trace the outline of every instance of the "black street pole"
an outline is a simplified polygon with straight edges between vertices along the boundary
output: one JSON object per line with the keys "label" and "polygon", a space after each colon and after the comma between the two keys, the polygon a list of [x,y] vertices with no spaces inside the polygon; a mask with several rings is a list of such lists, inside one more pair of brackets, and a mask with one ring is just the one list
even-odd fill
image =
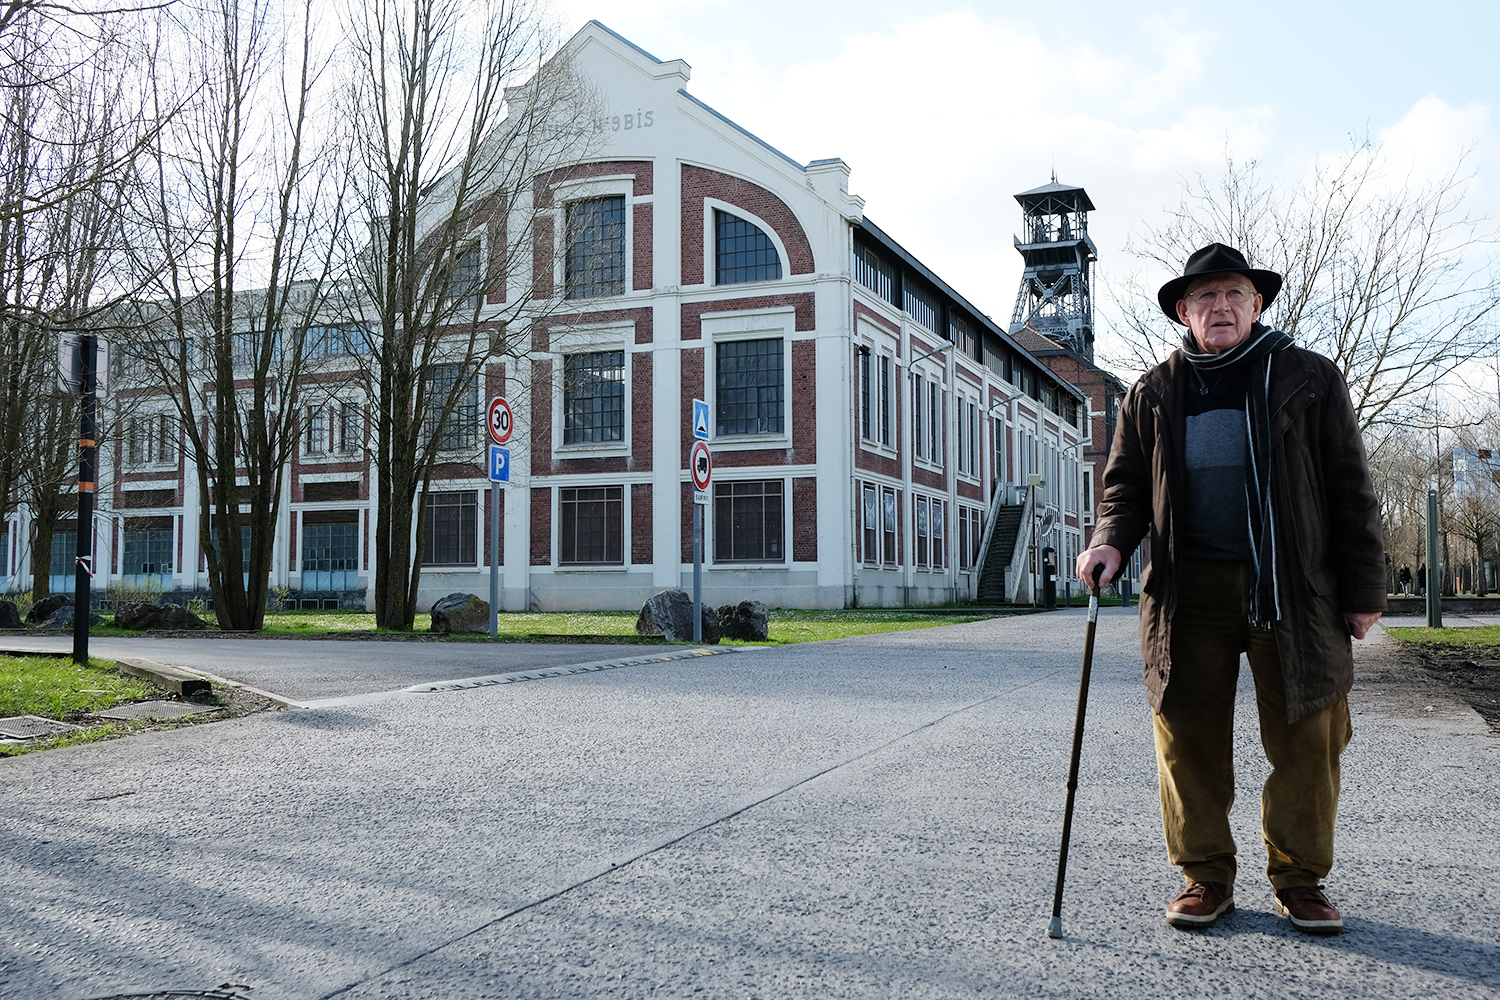
{"label": "black street pole", "polygon": [[92,555],[93,519],[97,473],[96,404],[96,377],[95,366],[97,343],[94,335],[79,336],[81,389],[79,501],[76,547],[73,662],[86,665],[88,658],[90,595],[93,574]]}

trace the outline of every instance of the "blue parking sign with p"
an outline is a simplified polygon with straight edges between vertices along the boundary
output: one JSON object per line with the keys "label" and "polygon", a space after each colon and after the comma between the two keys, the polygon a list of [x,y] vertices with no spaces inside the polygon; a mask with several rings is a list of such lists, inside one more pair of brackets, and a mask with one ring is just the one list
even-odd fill
{"label": "blue parking sign with p", "polygon": [[509,449],[492,444],[489,449],[489,481],[499,483],[508,483],[510,479],[510,456]]}

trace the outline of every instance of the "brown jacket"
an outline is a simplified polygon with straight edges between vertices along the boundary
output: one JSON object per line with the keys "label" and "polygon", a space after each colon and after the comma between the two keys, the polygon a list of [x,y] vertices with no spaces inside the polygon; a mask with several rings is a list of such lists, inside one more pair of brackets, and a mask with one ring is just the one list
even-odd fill
{"label": "brown jacket", "polygon": [[[1379,511],[1348,389],[1333,362],[1318,354],[1294,347],[1273,354],[1270,396],[1273,480],[1281,618],[1274,627],[1284,676],[1289,722],[1317,713],[1346,697],[1353,680],[1352,645],[1342,613],[1386,610],[1383,545]],[[1105,491],[1091,545],[1108,544],[1129,554],[1150,531],[1152,559],[1140,585],[1141,639],[1150,704],[1159,713],[1171,672],[1171,625],[1177,602],[1178,571],[1185,554],[1178,551],[1174,516],[1186,510],[1185,419],[1183,403],[1190,365],[1180,351],[1137,381],[1125,398],[1105,476]]]}

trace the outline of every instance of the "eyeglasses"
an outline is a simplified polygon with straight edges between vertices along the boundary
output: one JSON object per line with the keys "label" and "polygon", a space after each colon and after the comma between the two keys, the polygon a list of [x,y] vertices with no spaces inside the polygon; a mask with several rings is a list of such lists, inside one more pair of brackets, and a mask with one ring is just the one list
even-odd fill
{"label": "eyeglasses", "polygon": [[1193,294],[1188,298],[1191,304],[1202,309],[1209,309],[1216,305],[1218,298],[1222,295],[1231,307],[1236,307],[1249,302],[1253,293],[1240,288],[1232,288],[1225,290],[1203,290]]}

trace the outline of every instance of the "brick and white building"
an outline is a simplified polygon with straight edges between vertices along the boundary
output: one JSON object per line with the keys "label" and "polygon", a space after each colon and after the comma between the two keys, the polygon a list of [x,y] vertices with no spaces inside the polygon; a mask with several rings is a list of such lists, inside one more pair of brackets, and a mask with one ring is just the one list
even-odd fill
{"label": "brick and white building", "polygon": [[[848,187],[850,167],[836,158],[800,165],[691,96],[687,63],[659,60],[593,21],[564,50],[609,103],[607,144],[589,163],[537,180],[531,194],[540,210],[532,281],[556,299],[530,330],[526,355],[491,363],[472,400],[473,433],[459,433],[429,502],[428,554],[421,581],[422,604],[457,590],[487,595],[490,554],[480,415],[489,396],[506,395],[516,415],[511,484],[504,490],[500,560],[505,610],[634,608],[660,589],[692,584],[691,400],[709,403],[714,470],[705,530],[704,599],[714,604],[751,598],[786,607],[934,604],[976,597],[981,554],[989,552],[991,596],[1030,601],[1034,576],[1029,531],[1051,510],[1052,545],[1066,568],[1081,545],[1088,400],[872,222]],[[273,581],[310,600],[359,601],[370,580],[371,477],[364,401],[338,395],[306,419],[304,453],[289,471]],[[167,592],[207,591],[197,544],[197,497],[179,445],[138,437],[109,449],[118,476],[101,495],[98,588],[153,571]],[[6,537],[11,588],[24,588],[24,511]]]}

